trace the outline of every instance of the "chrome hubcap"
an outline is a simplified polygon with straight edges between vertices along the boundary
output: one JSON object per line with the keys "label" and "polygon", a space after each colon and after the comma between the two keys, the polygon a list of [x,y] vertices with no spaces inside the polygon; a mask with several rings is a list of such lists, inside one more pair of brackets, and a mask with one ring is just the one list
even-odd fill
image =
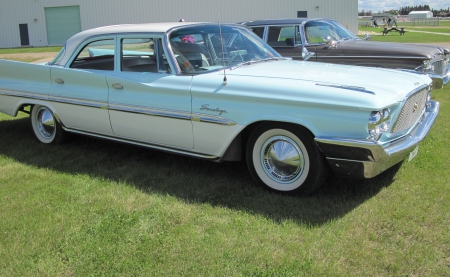
{"label": "chrome hubcap", "polygon": [[266,141],[261,150],[261,163],[264,170],[270,178],[279,183],[292,183],[300,177],[303,171],[305,163],[303,153],[297,144],[290,138],[283,136],[275,136]]}
{"label": "chrome hubcap", "polygon": [[50,138],[54,135],[55,129],[55,121],[53,115],[47,108],[43,107],[42,107],[38,110],[37,115],[37,127],[41,135],[46,138]]}

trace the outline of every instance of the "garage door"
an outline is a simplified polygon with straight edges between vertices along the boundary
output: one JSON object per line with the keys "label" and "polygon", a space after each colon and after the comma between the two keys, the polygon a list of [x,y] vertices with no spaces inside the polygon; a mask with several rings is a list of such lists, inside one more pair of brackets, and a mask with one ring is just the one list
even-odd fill
{"label": "garage door", "polygon": [[47,35],[48,44],[53,45],[64,44],[68,38],[77,33],[81,31],[80,13],[79,6],[67,6],[63,7],[57,7],[45,8]]}

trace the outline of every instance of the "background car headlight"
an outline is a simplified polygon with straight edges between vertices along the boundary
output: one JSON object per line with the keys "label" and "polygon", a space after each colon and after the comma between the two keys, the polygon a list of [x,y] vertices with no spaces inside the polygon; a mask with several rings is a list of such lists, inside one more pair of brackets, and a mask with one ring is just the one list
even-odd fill
{"label": "background car headlight", "polygon": [[434,66],[431,60],[427,60],[423,62],[423,72],[425,73],[430,72],[431,74],[434,70]]}
{"label": "background car headlight", "polygon": [[390,108],[386,108],[380,111],[374,111],[369,115],[368,130],[368,135],[369,133],[368,139],[377,141],[378,140],[379,140],[383,133],[388,131],[390,127]]}

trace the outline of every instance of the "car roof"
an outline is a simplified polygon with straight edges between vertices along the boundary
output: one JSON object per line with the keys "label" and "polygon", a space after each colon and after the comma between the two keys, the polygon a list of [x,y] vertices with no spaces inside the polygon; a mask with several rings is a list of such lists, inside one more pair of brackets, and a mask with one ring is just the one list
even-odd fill
{"label": "car roof", "polygon": [[100,27],[95,28],[86,30],[78,33],[74,35],[68,39],[65,45],[65,57],[62,59],[63,65],[70,57],[66,56],[67,54],[70,56],[76,49],[81,43],[87,39],[97,36],[104,35],[124,34],[143,33],[158,33],[163,34],[172,29],[179,27],[201,25],[208,25],[216,23],[196,22],[165,22],[161,23],[154,23],[132,24],[113,25]]}
{"label": "car roof", "polygon": [[74,44],[78,45],[77,41],[78,42],[90,37],[101,35],[131,33],[164,33],[173,28],[185,26],[190,25],[205,24],[207,23],[195,22],[165,22],[161,23],[154,23],[132,24],[127,24],[104,26],[86,30],[78,33],[68,39],[67,44]]}
{"label": "car roof", "polygon": [[255,20],[240,22],[239,24],[245,25],[248,26],[271,25],[295,24],[300,24],[304,22],[310,21],[321,20],[333,21],[333,20],[321,18],[284,18],[280,19],[273,19]]}

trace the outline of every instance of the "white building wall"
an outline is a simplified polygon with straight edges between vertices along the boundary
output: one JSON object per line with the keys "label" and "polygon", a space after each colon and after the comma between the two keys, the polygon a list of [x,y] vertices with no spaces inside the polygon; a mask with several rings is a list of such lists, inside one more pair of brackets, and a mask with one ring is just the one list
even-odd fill
{"label": "white building wall", "polygon": [[433,17],[433,13],[430,11],[413,11],[408,14],[409,18],[431,18]]}
{"label": "white building wall", "polygon": [[0,9],[0,48],[15,47],[20,46],[19,24],[28,24],[30,46],[47,46],[47,34],[44,7],[71,6],[80,5],[81,29],[83,30],[106,25],[118,24],[175,21],[183,18],[187,21],[209,21],[217,22],[219,18],[222,23],[232,23],[249,20],[297,17],[297,11],[307,11],[309,18],[318,17],[328,18],[336,20],[356,33],[359,26],[357,22],[358,4],[357,0],[280,0],[276,1],[260,0],[229,0],[225,1],[211,0],[165,0],[161,1],[149,0],[130,0],[126,1],[120,0],[1,0]]}

